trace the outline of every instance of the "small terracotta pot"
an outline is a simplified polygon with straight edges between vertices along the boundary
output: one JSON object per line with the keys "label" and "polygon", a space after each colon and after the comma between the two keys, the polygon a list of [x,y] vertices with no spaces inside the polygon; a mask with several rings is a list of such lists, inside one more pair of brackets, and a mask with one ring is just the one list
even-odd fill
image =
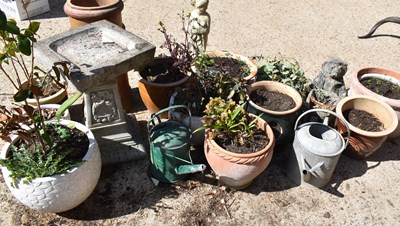
{"label": "small terracotta pot", "polygon": [[250,74],[242,79],[247,80],[253,79],[256,75],[258,70],[257,64],[251,59],[250,58],[243,55],[226,51],[222,51],[215,50],[211,51],[207,51],[206,54],[211,57],[229,57],[240,60],[246,63],[250,70]]}
{"label": "small terracotta pot", "polygon": [[[170,98],[176,87],[182,84],[188,80],[190,76],[186,76],[180,80],[175,82],[167,83],[157,83],[145,80],[138,72],[133,73],[138,81],[138,87],[140,96],[144,104],[148,110],[151,115],[165,108],[169,105]],[[159,58],[155,58],[149,66],[162,63],[169,59]],[[168,118],[168,113],[160,114],[161,118]]]}
{"label": "small terracotta pot", "polygon": [[[256,115],[262,115],[262,119],[266,121],[270,126],[274,127],[275,130],[279,131],[280,134],[275,134],[276,144],[279,151],[275,151],[275,158],[281,160],[285,160],[289,154],[283,146],[287,144],[292,142],[294,137],[294,124],[299,114],[302,104],[302,98],[298,91],[291,87],[285,84],[279,82],[271,81],[259,81],[250,85],[247,95],[248,102],[247,103],[245,109],[249,112]],[[273,111],[259,106],[254,103],[250,98],[251,93],[258,89],[261,89],[271,91],[276,91],[285,94],[289,96],[293,99],[295,103],[295,107],[289,110],[285,111]]]}
{"label": "small terracotta pot", "polygon": [[67,0],[64,6],[64,12],[69,16],[71,29],[86,25],[86,24],[105,19],[119,26],[123,27],[121,12],[124,7],[123,1],[121,0]]}
{"label": "small terracotta pot", "polygon": [[[399,121],[400,121],[400,100],[392,99],[382,96],[370,90],[361,84],[360,81],[361,76],[368,73],[374,73],[381,74],[395,78],[400,80],[400,73],[390,70],[384,68],[372,67],[367,68],[362,68],[356,71],[352,76],[351,87],[348,95],[366,95],[380,100],[390,105],[395,111]],[[389,139],[394,139],[400,137],[400,123],[398,123],[398,126],[394,132],[390,136],[389,134]]]}
{"label": "small terracotta pot", "polygon": [[[351,132],[348,146],[344,152],[347,156],[358,159],[365,159],[371,155],[384,143],[387,138],[396,128],[398,124],[398,120],[395,112],[389,105],[377,99],[362,95],[357,95],[355,96],[347,97],[339,101],[336,107],[336,113],[340,116],[345,119],[349,126]],[[377,132],[372,132],[363,130],[356,127],[349,123],[347,119],[343,116],[343,112],[350,109],[363,110],[373,115],[383,123],[384,130]],[[337,120],[337,128],[340,133],[344,133],[346,130],[340,120]]]}
{"label": "small terracotta pot", "polygon": [[[62,88],[59,91],[52,95],[45,97],[40,97],[39,100],[40,105],[49,104],[61,104],[68,98],[68,94],[66,89]],[[37,103],[35,98],[28,98],[27,101],[29,105],[33,106],[37,106]],[[21,85],[22,88],[26,88],[28,84],[28,81],[26,81],[21,84]],[[64,82],[64,85],[67,85],[67,82]]]}
{"label": "small terracotta pot", "polygon": [[223,184],[235,189],[243,189],[251,184],[252,181],[266,169],[270,162],[274,151],[275,140],[273,132],[270,126],[262,119],[258,119],[257,124],[258,128],[263,129],[270,140],[267,146],[263,149],[257,152],[249,154],[242,154],[230,152],[224,149],[217,144],[215,140],[210,138],[211,134],[211,130],[206,130],[206,136],[204,146],[205,156],[210,166]]}

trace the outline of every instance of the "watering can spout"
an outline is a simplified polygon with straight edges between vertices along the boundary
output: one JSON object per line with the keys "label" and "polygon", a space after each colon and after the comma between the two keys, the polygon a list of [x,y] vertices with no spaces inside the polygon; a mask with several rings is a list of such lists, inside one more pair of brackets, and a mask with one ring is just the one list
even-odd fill
{"label": "watering can spout", "polygon": [[306,170],[303,170],[302,174],[303,172],[303,181],[305,182],[309,182],[311,178],[311,174]]}
{"label": "watering can spout", "polygon": [[192,165],[182,165],[175,168],[175,173],[179,175],[182,175],[192,173],[201,172],[205,170],[206,168],[207,167],[203,164],[196,164]]}

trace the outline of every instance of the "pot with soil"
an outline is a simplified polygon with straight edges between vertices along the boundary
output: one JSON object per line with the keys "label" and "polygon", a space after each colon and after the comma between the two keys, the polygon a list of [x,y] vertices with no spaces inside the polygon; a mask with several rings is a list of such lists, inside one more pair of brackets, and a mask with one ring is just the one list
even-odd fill
{"label": "pot with soil", "polygon": [[[59,143],[64,143],[64,148],[74,147],[75,157],[81,159],[79,163],[71,168],[62,173],[43,177],[38,177],[34,179],[26,177],[24,178],[14,178],[10,170],[6,166],[1,168],[5,182],[13,195],[21,202],[28,207],[45,212],[63,212],[74,208],[83,202],[92,192],[97,184],[101,170],[101,156],[95,139],[92,133],[88,128],[81,124],[76,122],[65,120],[48,122],[53,125],[61,126],[65,128],[75,128],[73,134],[73,140],[54,140]],[[5,144],[0,155],[2,160],[10,158],[14,158],[10,147],[14,146],[19,147],[21,139],[15,136],[11,142]],[[50,160],[48,167],[50,172],[54,166]],[[57,136],[51,135],[53,139]]]}
{"label": "pot with soil", "polygon": [[203,97],[207,100],[211,97],[220,97],[224,99],[232,99],[238,102],[244,102],[246,97],[246,87],[250,80],[254,79],[257,73],[258,68],[254,61],[247,57],[242,55],[233,53],[226,51],[210,51],[200,55],[195,60],[193,70],[196,74],[198,80],[201,85]]}
{"label": "pot with soil", "polygon": [[[39,77],[38,85],[37,83],[36,87],[38,87],[40,91],[39,100],[40,105],[45,104],[60,104],[64,102],[68,97],[68,94],[66,89],[67,85],[67,81],[59,81],[55,82],[53,77],[47,76],[49,77]],[[33,93],[26,99],[29,105],[33,106],[37,106],[37,102],[35,97]],[[28,81],[26,81],[21,84],[21,89],[26,89],[28,86]]]}
{"label": "pot with soil", "polygon": [[293,141],[294,133],[294,123],[299,114],[299,111],[302,105],[302,96],[293,88],[280,82],[268,81],[261,81],[251,84],[248,90],[248,100],[245,107],[246,111],[256,115],[261,115],[261,118],[267,122],[273,129],[276,141],[276,146],[280,149],[275,152],[275,158],[279,160],[283,160],[287,158],[289,153],[284,149],[285,144],[291,143]]}
{"label": "pot with soil", "polygon": [[[150,65],[139,72],[135,72],[135,75],[138,80],[138,84],[139,92],[141,98],[144,104],[149,111],[150,114],[153,114],[167,107],[171,96],[177,86],[179,86],[186,82],[189,78],[189,76],[180,72],[173,67],[173,62],[171,58],[155,58],[153,62]],[[160,116],[163,118],[167,118],[169,114],[165,113]]]}
{"label": "pot with soil", "polygon": [[[336,113],[343,118],[344,118],[349,126],[351,133],[349,144],[344,152],[344,154],[357,159],[366,159],[376,151],[385,141],[390,134],[395,130],[398,125],[398,120],[395,112],[389,105],[377,99],[366,96],[357,95],[355,96],[347,97],[338,102],[336,109]],[[344,125],[339,121],[337,121],[338,132],[345,133]]]}
{"label": "pot with soil", "polygon": [[[362,68],[355,72],[352,76],[351,87],[349,91],[349,95],[366,95],[380,100],[390,105],[394,109],[399,121],[400,119],[400,87],[399,83],[400,77],[400,73],[390,70],[384,68],[372,67]],[[389,134],[389,139],[394,139],[400,136],[400,123],[398,123],[398,126],[394,132],[390,136]]]}
{"label": "pot with soil", "polygon": [[275,142],[274,134],[270,126],[264,120],[254,115],[248,114],[243,110],[244,105],[237,105],[234,101],[230,100],[226,101],[220,98],[212,98],[207,105],[203,120],[205,125],[198,130],[206,128],[206,132],[204,147],[205,156],[210,166],[221,182],[230,187],[236,189],[242,189],[250,185],[254,179],[266,169],[272,158]]}

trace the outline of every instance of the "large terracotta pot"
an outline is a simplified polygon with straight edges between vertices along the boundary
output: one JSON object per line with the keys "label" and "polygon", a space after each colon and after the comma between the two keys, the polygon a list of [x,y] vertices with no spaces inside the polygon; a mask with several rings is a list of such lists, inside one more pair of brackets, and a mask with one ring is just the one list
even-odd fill
{"label": "large terracotta pot", "polygon": [[[247,103],[245,109],[249,112],[256,115],[261,115],[261,118],[265,120],[268,124],[274,128],[275,132],[276,146],[279,150],[275,150],[275,155],[274,159],[283,160],[287,158],[289,154],[283,146],[287,144],[291,144],[293,140],[294,136],[294,124],[300,112],[302,104],[302,98],[298,91],[291,87],[285,84],[279,82],[271,81],[259,81],[250,85],[248,92]],[[255,104],[250,98],[251,93],[259,89],[271,91],[276,91],[285,94],[289,96],[293,99],[295,103],[295,107],[289,110],[285,111],[273,111],[262,107]]]}
{"label": "large terracotta pot", "polygon": [[124,7],[123,0],[67,0],[64,6],[64,12],[69,16],[70,24],[71,29],[86,25],[86,24],[105,19],[119,26],[123,27],[121,12]]}
{"label": "large terracotta pot", "polygon": [[[62,88],[54,94],[46,97],[40,97],[39,100],[40,105],[49,104],[61,104],[68,98],[68,94],[66,89]],[[35,98],[28,98],[27,101],[29,105],[33,106],[37,106],[37,102]],[[26,81],[21,84],[22,89],[23,88],[26,88],[28,84],[28,81]],[[66,84],[67,86],[67,82],[63,82],[65,86]]]}
{"label": "large terracotta pot", "polygon": [[[350,138],[349,143],[344,153],[350,157],[358,159],[365,159],[371,155],[384,143],[387,138],[396,128],[398,124],[398,120],[395,112],[389,105],[377,99],[363,95],[357,95],[355,96],[347,97],[339,101],[336,107],[336,113],[340,116],[345,119],[350,129]],[[380,120],[383,124],[384,129],[379,132],[372,132],[363,130],[356,127],[349,123],[347,119],[344,117],[343,112],[350,109],[363,110],[373,115]],[[340,120],[337,120],[337,125],[339,133],[344,133],[346,130]]]}
{"label": "large terracotta pot", "polygon": [[210,130],[206,130],[206,136],[204,144],[204,149],[206,158],[210,166],[222,183],[232,188],[238,189],[242,189],[250,185],[252,181],[266,169],[270,162],[274,151],[275,140],[273,132],[270,126],[265,121],[260,118],[257,122],[258,128],[263,129],[270,140],[267,146],[263,149],[257,152],[249,154],[244,154],[229,152],[218,145],[215,140],[210,138],[211,132]]}
{"label": "large terracotta pot", "polygon": [[[390,70],[384,68],[372,67],[362,68],[358,70],[352,75],[351,86],[349,93],[349,95],[366,95],[380,100],[390,105],[395,111],[399,121],[400,121],[400,100],[392,99],[382,96],[368,89],[360,83],[360,79],[364,74],[373,73],[385,75],[400,80],[400,73]],[[400,123],[398,123],[398,127],[396,129],[389,137],[389,139],[394,139],[400,137]]]}
{"label": "large terracotta pot", "polygon": [[[73,123],[77,129],[87,134],[89,141],[89,147],[87,152],[83,159],[84,161],[77,166],[69,170],[65,173],[47,177],[37,178],[26,184],[22,182],[23,178],[17,180],[15,188],[11,185],[13,181],[10,177],[11,172],[5,167],[1,168],[5,182],[13,195],[22,203],[30,208],[39,210],[45,212],[63,212],[74,208],[86,200],[93,191],[96,186],[100,176],[101,170],[101,157],[99,149],[93,134],[87,127],[79,123],[67,120],[61,120],[59,123],[66,126]],[[3,146],[0,158],[5,159],[10,149],[10,142]],[[19,140],[15,138],[12,143],[13,144]]]}
{"label": "large terracotta pot", "polygon": [[[186,76],[180,80],[175,82],[167,83],[157,83],[149,81],[145,79],[137,72],[133,73],[138,81],[138,87],[140,96],[144,104],[148,110],[151,115],[165,108],[169,105],[170,98],[176,87],[182,84],[188,80],[190,76]],[[149,67],[153,66],[157,64],[162,64],[169,59],[161,58],[155,58]],[[163,118],[168,118],[168,114],[165,113],[160,116]]]}

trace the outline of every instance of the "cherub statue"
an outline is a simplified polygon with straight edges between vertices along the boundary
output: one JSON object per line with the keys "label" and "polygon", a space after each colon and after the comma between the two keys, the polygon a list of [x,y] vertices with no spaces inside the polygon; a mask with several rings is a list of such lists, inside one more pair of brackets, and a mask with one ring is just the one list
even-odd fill
{"label": "cherub statue", "polygon": [[336,95],[339,99],[347,96],[347,90],[345,86],[344,80],[343,78],[347,71],[347,63],[339,59],[331,59],[323,63],[322,67],[322,71],[314,78],[313,83],[316,87],[334,96]]}
{"label": "cherub statue", "polygon": [[206,48],[208,37],[210,30],[210,24],[211,20],[210,15],[205,11],[207,10],[209,1],[207,0],[191,0],[191,4],[196,8],[192,11],[190,15],[189,26],[188,30],[190,35],[190,48],[193,53],[197,55],[200,52],[205,52]]}

